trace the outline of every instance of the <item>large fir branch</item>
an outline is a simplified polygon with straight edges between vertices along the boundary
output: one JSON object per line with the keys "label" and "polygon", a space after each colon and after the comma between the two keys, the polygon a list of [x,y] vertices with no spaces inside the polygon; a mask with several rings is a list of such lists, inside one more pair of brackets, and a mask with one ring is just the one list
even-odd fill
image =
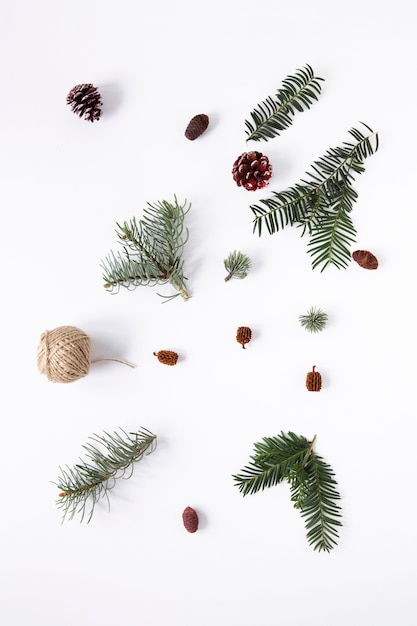
{"label": "large fir branch", "polygon": [[301,515],[304,519],[307,532],[307,540],[315,550],[329,552],[337,543],[338,535],[338,529],[341,525],[341,508],[335,503],[340,499],[340,495],[336,488],[337,483],[332,468],[317,454],[313,452],[305,468],[307,477],[306,486],[300,506]]}
{"label": "large fir branch", "polygon": [[313,102],[317,100],[321,92],[321,83],[324,79],[315,77],[311,67],[307,64],[304,68],[298,69],[294,75],[286,77],[283,81],[281,88],[277,90],[275,97],[268,97],[250,113],[251,121],[245,120],[247,141],[251,140],[255,141],[266,140],[278,136],[291,125],[295,114],[309,109]]}
{"label": "large fir branch", "polygon": [[89,438],[94,443],[88,443],[83,446],[87,460],[83,459],[73,467],[66,466],[60,468],[61,474],[56,484],[60,491],[57,506],[63,510],[63,519],[73,519],[77,514],[81,515],[81,522],[87,517],[87,523],[91,520],[95,506],[100,499],[107,498],[108,502],[108,491],[112,489],[119,478],[129,478],[133,472],[133,464],[152,452],[156,447],[157,436],[143,428],[135,433],[127,433],[122,429],[112,434],[105,432],[102,436],[94,435]]}
{"label": "large fir branch", "polygon": [[173,204],[164,200],[154,204],[148,203],[140,220],[133,218],[128,222],[118,223],[116,232],[119,242],[122,246],[122,252],[111,252],[101,264],[105,288],[111,292],[117,292],[122,287],[129,289],[134,289],[139,286],[170,283],[178,293],[174,295],[181,295],[185,301],[189,296],[186,285],[186,278],[183,272],[183,250],[188,238],[188,230],[184,225],[184,217],[191,207],[186,201],[181,206],[175,196]]}
{"label": "large fir branch", "polygon": [[241,493],[245,496],[276,485],[302,464],[310,444],[305,438],[299,437],[291,432],[286,434],[282,432],[275,437],[266,437],[260,442],[254,444],[254,454],[250,457],[251,461],[240,473],[232,476]]}
{"label": "large fir branch", "polygon": [[329,264],[339,268],[346,267],[350,260],[350,244],[355,241],[356,233],[352,220],[348,217],[358,196],[357,192],[352,186],[356,176],[364,172],[364,160],[376,152],[378,148],[378,134],[364,123],[366,133],[352,127],[349,132],[355,142],[345,142],[339,147],[329,149],[323,156],[312,164],[306,178],[301,180],[292,187],[280,192],[274,192],[271,198],[260,200],[259,204],[251,205],[252,212],[255,216],[253,230],[261,237],[264,225],[269,234],[273,234],[289,226],[296,225],[301,227],[301,236],[307,234],[312,238],[307,251],[313,256],[313,268],[320,266],[322,272]]}

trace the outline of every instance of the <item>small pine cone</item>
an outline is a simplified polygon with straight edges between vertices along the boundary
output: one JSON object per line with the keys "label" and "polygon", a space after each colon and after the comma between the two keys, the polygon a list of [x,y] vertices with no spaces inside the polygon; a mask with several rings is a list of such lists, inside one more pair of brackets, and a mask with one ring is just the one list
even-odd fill
{"label": "small pine cone", "polygon": [[360,266],[365,269],[373,270],[378,268],[378,261],[376,257],[370,252],[365,250],[357,250],[352,253],[352,257],[358,264]]}
{"label": "small pine cone", "polygon": [[197,531],[199,522],[198,514],[193,508],[188,506],[184,510],[182,516],[184,528],[190,533],[193,533]]}
{"label": "small pine cone", "polygon": [[167,365],[172,366],[176,365],[176,364],[178,360],[178,355],[176,352],[167,350],[161,350],[157,352],[152,353],[157,357],[160,362]]}
{"label": "small pine cone", "polygon": [[321,375],[319,372],[315,371],[315,366],[313,366],[312,371],[308,373],[307,372],[306,382],[306,386],[308,390],[308,391],[312,391],[317,392],[321,390],[322,384],[322,380]]}
{"label": "small pine cone", "polygon": [[268,183],[272,175],[272,166],[270,165],[268,157],[257,151],[244,152],[233,164],[232,172],[233,178],[238,186],[242,186],[246,189],[252,191],[265,187]]}
{"label": "small pine cone", "polygon": [[67,104],[71,106],[72,111],[80,117],[92,122],[99,120],[101,113],[101,97],[96,87],[91,84],[79,84],[74,87],[67,96]]}
{"label": "small pine cone", "polygon": [[207,128],[209,124],[209,117],[205,114],[198,114],[191,119],[184,133],[186,138],[190,140],[194,140],[204,133]]}
{"label": "small pine cone", "polygon": [[237,330],[236,337],[236,341],[241,344],[243,349],[245,349],[245,344],[249,343],[251,340],[252,336],[252,332],[250,328],[246,327],[242,326],[244,327],[239,327]]}

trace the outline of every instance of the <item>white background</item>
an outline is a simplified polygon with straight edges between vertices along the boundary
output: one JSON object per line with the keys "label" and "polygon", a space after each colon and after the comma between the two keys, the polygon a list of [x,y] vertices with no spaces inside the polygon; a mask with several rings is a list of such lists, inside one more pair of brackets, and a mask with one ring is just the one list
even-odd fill
{"label": "white background", "polygon": [[[410,626],[415,624],[416,503],[415,320],[415,60],[415,23],[410,0],[388,3],[360,1],[228,2],[70,0],[1,0],[0,31],[1,70],[0,176],[2,297],[0,594],[3,626],[111,625],[128,626],[249,626],[265,623],[287,626]],[[347,270],[312,271],[305,240],[296,229],[259,237],[253,234],[250,204],[298,181],[324,151],[349,139],[348,130],[362,120],[379,133],[380,147],[354,185],[360,196],[351,214],[358,232],[355,248],[369,249],[380,259],[378,271],[365,271],[352,261]],[[317,433],[316,450],[333,467],[342,497],[343,525],[338,546],[329,554],[315,552],[307,543],[303,521],[291,503],[286,483],[243,499],[231,477],[247,464],[255,441],[291,430],[310,439]],[[99,262],[116,246],[115,223],[140,215],[146,203],[175,197],[193,203],[187,219],[190,236],[183,255],[191,298],[163,303],[156,293],[172,294],[171,287],[143,288],[112,295],[104,290]],[[97,506],[90,524],[64,521],[56,505],[59,466],[76,463],[90,434],[122,428],[131,431],[143,426],[158,435],[158,450],[138,464],[131,479],[119,483],[110,494],[110,513],[104,501]],[[325,80],[320,100],[277,139],[250,145],[268,155],[275,171],[268,187],[257,193],[238,188],[231,178],[231,163],[247,148],[244,121],[256,105],[279,88],[283,79],[308,63]],[[110,362],[94,365],[86,377],[69,385],[53,384],[37,370],[36,353],[41,333],[61,325],[75,325],[91,336],[94,356],[120,358],[136,364],[135,370]],[[92,125],[72,114],[65,97],[73,86],[86,81],[98,86],[103,98],[103,117]],[[253,268],[246,280],[225,282],[223,260],[234,248],[251,256]],[[314,305],[330,316],[326,330],[315,336],[304,331],[297,318]],[[198,112],[210,115],[207,133],[192,143],[183,136],[188,121]],[[188,504],[200,513],[200,529],[191,536],[182,526],[181,512]],[[307,393],[304,377],[314,363],[323,376],[323,390],[317,394]],[[152,353],[160,348],[178,351],[181,360],[173,369],[160,364]],[[244,352],[234,338],[239,325],[251,326],[254,337]]]}

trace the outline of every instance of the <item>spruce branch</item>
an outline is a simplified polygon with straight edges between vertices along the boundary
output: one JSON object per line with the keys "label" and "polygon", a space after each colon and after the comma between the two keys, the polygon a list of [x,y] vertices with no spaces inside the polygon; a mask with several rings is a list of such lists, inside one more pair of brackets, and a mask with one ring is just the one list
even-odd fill
{"label": "spruce branch", "polygon": [[181,294],[184,301],[188,299],[189,295],[186,286],[186,278],[183,273],[184,262],[182,257],[184,246],[188,239],[188,230],[184,225],[185,216],[191,208],[191,204],[187,205],[187,200],[180,206],[175,195],[173,203],[163,200],[152,204],[148,202],[141,219],[132,218],[129,222],[117,223],[116,232],[119,242],[122,246],[122,252],[111,252],[102,263],[104,286],[109,292],[118,292],[123,287],[131,290],[139,286],[171,283],[177,293],[172,296],[167,296],[168,300]]}
{"label": "spruce branch", "polygon": [[60,467],[61,475],[55,483],[60,491],[57,506],[63,510],[63,519],[73,519],[76,514],[81,514],[81,522],[87,516],[87,524],[91,520],[97,501],[106,497],[110,508],[108,492],[112,489],[119,478],[130,478],[133,472],[133,464],[155,450],[157,437],[146,429],[142,428],[136,433],[127,433],[122,429],[112,434],[105,432],[100,436],[95,434],[89,438],[93,443],[88,443],[83,446],[86,453],[86,460],[80,459],[80,462],[73,467]]}
{"label": "spruce branch", "polygon": [[356,176],[363,173],[365,169],[364,164],[365,159],[374,154],[378,148],[378,134],[363,122],[364,131],[353,128],[348,131],[354,141],[344,142],[341,146],[329,149],[323,156],[312,164],[306,178],[301,180],[293,186],[283,191],[273,193],[272,197],[260,201],[250,207],[255,217],[253,230],[261,236],[264,226],[271,235],[289,226],[296,225],[301,228],[301,237],[306,234],[310,237],[308,252],[312,258],[312,269],[321,266],[321,271],[332,265],[339,269],[346,268],[351,259],[350,248],[356,237],[356,231],[350,215],[358,194],[352,186]]}
{"label": "spruce branch", "polygon": [[251,121],[245,120],[247,140],[257,141],[266,140],[278,136],[292,124],[292,119],[297,112],[302,112],[310,108],[313,102],[317,100],[321,92],[321,83],[324,79],[315,77],[311,67],[307,64],[304,68],[298,69],[294,75],[287,76],[283,81],[281,87],[277,91],[275,97],[268,97],[250,113]]}
{"label": "spruce branch", "polygon": [[329,552],[337,543],[338,529],[341,525],[341,509],[336,502],[341,498],[336,488],[333,470],[314,450],[316,436],[310,441],[291,432],[281,433],[274,437],[266,437],[260,442],[254,444],[254,453],[250,458],[250,462],[240,473],[232,476],[243,497],[276,485],[286,480],[290,487],[291,501],[304,519],[308,542],[315,550]]}
{"label": "spruce branch", "polygon": [[251,267],[251,261],[249,257],[243,253],[235,250],[236,251],[230,252],[226,259],[224,259],[224,264],[225,268],[228,273],[224,280],[227,282],[232,278],[241,279],[245,278],[248,274]]}
{"label": "spruce branch", "polygon": [[321,308],[311,307],[307,313],[299,316],[299,320],[301,325],[308,331],[312,333],[316,333],[321,331],[325,328],[328,318],[327,314],[320,309]]}

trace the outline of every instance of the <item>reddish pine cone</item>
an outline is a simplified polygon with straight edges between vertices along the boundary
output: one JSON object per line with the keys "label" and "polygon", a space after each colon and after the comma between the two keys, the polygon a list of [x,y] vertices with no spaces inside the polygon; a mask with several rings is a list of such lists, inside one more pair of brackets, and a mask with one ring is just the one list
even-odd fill
{"label": "reddish pine cone", "polygon": [[251,339],[252,335],[252,330],[248,327],[239,327],[237,330],[236,337],[236,341],[241,344],[243,349],[245,349],[245,344],[249,343]]}
{"label": "reddish pine cone", "polygon": [[80,117],[92,122],[99,119],[101,115],[101,97],[96,87],[91,84],[79,84],[74,87],[67,96],[67,104],[71,106],[72,111]]}
{"label": "reddish pine cone", "polygon": [[188,506],[184,510],[182,515],[184,527],[188,532],[193,533],[197,531],[199,522],[198,516],[196,511],[192,508]]}
{"label": "reddish pine cone", "polygon": [[378,268],[378,261],[376,257],[371,252],[364,250],[357,250],[352,253],[352,257],[358,264],[360,266],[365,269],[373,270]]}
{"label": "reddish pine cone", "polygon": [[317,392],[321,390],[322,384],[322,380],[321,375],[320,373],[315,371],[315,366],[313,366],[312,371],[308,373],[307,372],[306,383],[306,388],[307,386],[308,391],[312,391]]}
{"label": "reddish pine cone", "polygon": [[257,151],[244,152],[233,164],[232,172],[233,178],[238,186],[242,186],[246,189],[251,191],[263,188],[267,185],[272,175],[272,166],[270,165],[268,157]]}
{"label": "reddish pine cone", "polygon": [[157,357],[160,362],[167,365],[172,366],[176,365],[176,364],[178,360],[178,355],[176,352],[167,350],[162,350],[160,351],[152,353]]}
{"label": "reddish pine cone", "polygon": [[205,114],[198,114],[191,119],[184,133],[186,138],[190,140],[194,140],[200,136],[207,128],[209,124],[209,117]]}

